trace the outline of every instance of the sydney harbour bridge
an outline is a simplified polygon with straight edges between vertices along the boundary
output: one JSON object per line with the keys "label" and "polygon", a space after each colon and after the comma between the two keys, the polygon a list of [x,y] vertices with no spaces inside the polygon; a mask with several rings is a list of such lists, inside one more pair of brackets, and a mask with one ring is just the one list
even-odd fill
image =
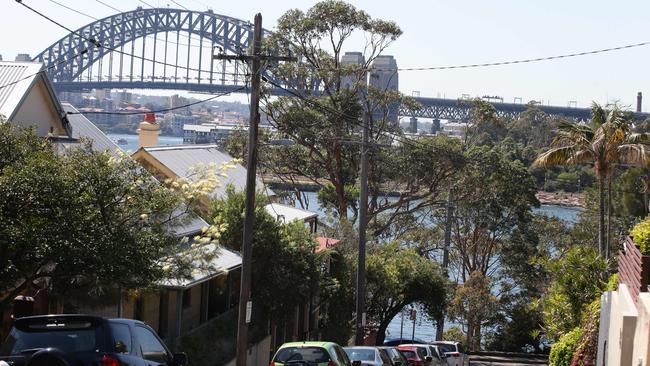
{"label": "sydney harbour bridge", "polygon": [[[250,22],[218,14],[211,11],[193,11],[182,9],[138,7],[134,10],[109,16],[86,25],[60,39],[35,57],[35,61],[43,62],[57,90],[70,92],[97,89],[160,89],[217,94],[231,92],[241,92],[246,84],[247,66],[239,61],[214,60],[214,53],[241,54],[247,51],[252,38],[253,26]],[[469,121],[471,104],[457,99],[414,97],[423,107],[417,110],[399,107],[399,116],[459,121]],[[590,109],[539,105],[540,109],[550,115],[580,120],[589,120]],[[524,103],[492,103],[500,116],[514,118],[528,108]],[[284,88],[270,88],[271,93],[282,95],[295,86],[288,85]],[[636,112],[635,117],[640,120],[650,115]],[[272,79],[272,75],[266,71],[266,79]]]}

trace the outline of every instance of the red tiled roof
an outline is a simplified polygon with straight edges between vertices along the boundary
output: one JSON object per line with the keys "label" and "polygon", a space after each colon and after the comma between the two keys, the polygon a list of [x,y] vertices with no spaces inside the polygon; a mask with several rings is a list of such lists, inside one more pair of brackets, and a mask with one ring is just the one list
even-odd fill
{"label": "red tiled roof", "polygon": [[316,238],[316,240],[318,244],[318,248],[316,250],[317,253],[336,246],[340,243],[340,240],[320,236]]}

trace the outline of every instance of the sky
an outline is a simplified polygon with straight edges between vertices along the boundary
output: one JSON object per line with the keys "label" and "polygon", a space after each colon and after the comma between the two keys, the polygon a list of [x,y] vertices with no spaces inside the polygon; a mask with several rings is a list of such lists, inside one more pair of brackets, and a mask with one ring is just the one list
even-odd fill
{"label": "sky", "polygon": [[[533,1],[511,0],[401,0],[397,1],[375,0],[349,0],[353,5],[368,12],[372,17],[395,21],[403,29],[403,35],[386,50],[385,54],[395,55],[399,68],[430,67],[526,59],[607,48],[650,41],[649,23],[650,1],[636,0],[555,0]],[[503,97],[505,102],[537,100],[546,104],[566,106],[572,101],[585,108],[593,101],[604,103],[617,101],[631,108],[635,108],[637,92],[643,92],[645,99],[643,110],[650,113],[650,46],[636,48],[602,54],[536,63],[461,70],[403,71],[399,74],[399,90],[410,96],[416,90],[421,96],[457,98],[465,94],[472,96],[495,95]],[[40,18],[12,0],[6,0],[0,15],[0,53],[5,60],[11,60],[19,53],[28,53],[34,56],[66,35],[66,31]],[[206,10],[207,6],[217,13],[251,21],[256,12],[263,14],[264,28],[273,29],[279,16],[291,8],[307,9],[317,1],[307,0],[251,0],[245,1],[175,0],[182,5],[193,10]],[[49,0],[22,0],[26,3],[75,30],[93,20],[71,12]],[[60,3],[100,18],[116,12],[96,0],[55,0]],[[136,0],[101,0],[121,10],[129,10],[143,4]],[[360,50],[363,46],[363,38],[355,38],[346,45],[346,51]],[[149,4],[162,7],[180,7],[171,1],[145,0]]]}

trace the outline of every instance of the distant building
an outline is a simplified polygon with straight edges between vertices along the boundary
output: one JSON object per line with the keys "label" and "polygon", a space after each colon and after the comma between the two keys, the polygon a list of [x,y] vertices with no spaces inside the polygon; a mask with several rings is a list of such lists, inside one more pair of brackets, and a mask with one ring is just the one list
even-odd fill
{"label": "distant building", "polygon": [[170,112],[164,115],[165,122],[169,123],[172,130],[172,134],[175,136],[184,136],[184,125],[193,125],[197,124],[198,120],[198,116],[182,114]]}
{"label": "distant building", "polygon": [[[365,58],[362,52],[346,52],[341,58],[341,62],[342,66],[357,65],[361,66],[365,64]],[[360,82],[362,85],[366,85],[367,81],[367,72],[362,75],[346,75],[342,76],[341,81],[341,88],[351,88],[356,84]]]}
{"label": "distant building", "polygon": [[[399,90],[399,78],[396,60],[393,56],[387,55],[381,55],[376,57],[372,64],[369,80],[369,85],[383,91],[395,91]],[[388,119],[396,125],[398,122],[398,111],[399,105],[395,103],[389,107]],[[380,119],[384,117],[382,111],[377,110],[373,112],[373,118]]]}
{"label": "distant building", "polygon": [[[204,123],[203,124],[191,125],[185,124],[183,128],[183,144],[216,144],[221,146],[231,135],[237,131],[245,132],[249,130],[247,126],[228,124]],[[260,128],[270,131],[274,131],[274,127],[267,125],[260,125]]]}
{"label": "distant building", "polygon": [[31,62],[32,60],[31,56],[28,54],[19,54],[15,57],[15,61],[18,62]]}
{"label": "distant building", "polygon": [[462,139],[465,137],[468,125],[466,123],[454,122],[448,122],[443,124],[439,134],[447,135],[448,136],[457,138]]}

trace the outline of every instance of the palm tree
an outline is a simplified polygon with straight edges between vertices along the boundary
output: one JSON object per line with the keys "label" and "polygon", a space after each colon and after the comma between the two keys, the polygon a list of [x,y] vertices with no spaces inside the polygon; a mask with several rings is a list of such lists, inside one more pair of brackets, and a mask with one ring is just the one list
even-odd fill
{"label": "palm tree", "polygon": [[611,181],[617,165],[646,165],[650,159],[648,147],[644,142],[649,141],[649,134],[633,134],[624,112],[615,104],[611,110],[606,110],[595,102],[592,106],[592,119],[590,124],[570,122],[562,122],[552,143],[552,148],[538,156],[532,166],[546,167],[582,164],[593,164],[599,187],[599,231],[598,242],[600,254],[609,259],[609,241],[605,239],[605,183],[607,180],[610,200],[608,211],[607,237],[609,237],[609,223],[611,219]]}

